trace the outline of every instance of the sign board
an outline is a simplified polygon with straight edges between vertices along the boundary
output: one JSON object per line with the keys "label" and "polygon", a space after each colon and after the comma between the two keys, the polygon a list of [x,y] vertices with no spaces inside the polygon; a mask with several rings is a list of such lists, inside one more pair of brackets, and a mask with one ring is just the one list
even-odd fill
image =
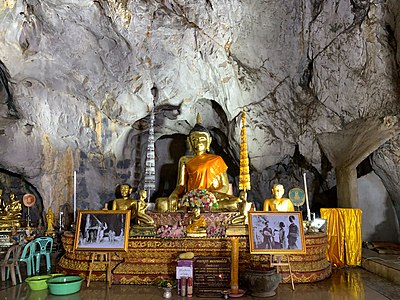
{"label": "sign board", "polygon": [[226,257],[200,257],[195,260],[194,267],[194,283],[195,287],[200,288],[226,288],[230,287],[230,258]]}

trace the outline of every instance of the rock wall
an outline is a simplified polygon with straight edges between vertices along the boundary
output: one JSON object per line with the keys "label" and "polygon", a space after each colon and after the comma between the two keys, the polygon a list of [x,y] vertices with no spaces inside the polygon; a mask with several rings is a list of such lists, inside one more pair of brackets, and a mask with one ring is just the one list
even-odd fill
{"label": "rock wall", "polygon": [[[399,75],[400,3],[396,1],[314,1],[182,0],[113,0],[103,1],[73,0],[2,0],[0,4],[0,60],[3,66],[0,88],[0,167],[23,178],[36,190],[46,208],[51,206],[57,212],[60,204],[73,202],[73,170],[77,170],[78,208],[100,208],[113,197],[115,185],[124,181],[139,186],[142,181],[149,112],[154,105],[156,113],[156,148],[161,154],[156,161],[158,173],[174,166],[176,153],[183,152],[184,137],[194,124],[196,113],[201,112],[204,125],[212,130],[215,143],[212,149],[224,157],[230,168],[230,177],[235,189],[238,172],[240,133],[240,111],[248,111],[248,142],[253,188],[249,196],[258,205],[268,196],[273,182],[282,181],[287,191],[294,186],[303,186],[301,173],[308,173],[310,201],[335,187],[335,172],[317,142],[316,136],[321,133],[338,131],[351,121],[366,117],[382,117],[397,114],[399,110]],[[395,150],[374,157],[373,167],[381,178],[395,206],[400,207],[394,182],[385,172],[399,173]],[[159,96],[154,104],[150,90],[153,85],[157,85]],[[377,153],[396,146],[390,140]],[[167,189],[157,191],[158,195],[167,193]],[[1,182],[6,190],[12,188]]]}

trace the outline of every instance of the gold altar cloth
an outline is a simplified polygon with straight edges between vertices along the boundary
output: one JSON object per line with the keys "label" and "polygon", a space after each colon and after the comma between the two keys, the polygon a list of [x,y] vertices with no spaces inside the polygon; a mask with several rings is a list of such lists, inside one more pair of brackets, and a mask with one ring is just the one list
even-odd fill
{"label": "gold altar cloth", "polygon": [[327,254],[327,258],[334,266],[341,267],[345,265],[352,266],[357,266],[361,265],[362,251],[361,223],[362,219],[362,213],[361,209],[355,208],[320,208],[321,218],[327,219],[328,249]]}
{"label": "gold altar cloth", "polygon": [[[112,254],[111,267],[115,284],[155,284],[162,279],[173,279],[175,275],[178,255],[183,252],[190,251],[194,253],[196,257],[206,257],[210,256],[231,258],[231,245],[230,238],[183,238],[175,239],[141,238],[129,238],[128,252],[120,252]],[[314,282],[326,279],[331,275],[331,265],[326,258],[325,254],[327,249],[327,235],[322,233],[307,234],[305,238],[307,254],[301,255],[290,255],[290,261],[294,282],[300,283],[307,282]],[[64,273],[80,275],[85,278],[89,275],[90,252],[84,251],[73,251],[74,235],[67,231],[62,237],[65,253],[58,263],[57,270]],[[239,273],[250,267],[268,265],[269,255],[250,255],[248,237],[240,237],[239,244]],[[103,266],[100,266],[92,272],[92,281],[105,281],[105,274]],[[284,266],[277,269],[283,276],[283,282],[290,283],[289,271],[288,267]]]}

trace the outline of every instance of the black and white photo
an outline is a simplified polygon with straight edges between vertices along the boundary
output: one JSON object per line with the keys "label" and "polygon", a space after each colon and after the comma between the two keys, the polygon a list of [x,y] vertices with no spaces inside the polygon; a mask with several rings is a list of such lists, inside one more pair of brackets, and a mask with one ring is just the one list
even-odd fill
{"label": "black and white photo", "polygon": [[301,212],[249,212],[249,224],[250,250],[251,253],[269,254],[277,253],[286,254],[305,253],[306,249],[303,227],[303,222]]}
{"label": "black and white photo", "polygon": [[113,251],[127,251],[127,245],[129,234],[130,211],[125,211],[113,210],[109,211],[105,210],[87,210],[85,211],[79,211],[77,227],[75,235],[75,249],[78,250]]}

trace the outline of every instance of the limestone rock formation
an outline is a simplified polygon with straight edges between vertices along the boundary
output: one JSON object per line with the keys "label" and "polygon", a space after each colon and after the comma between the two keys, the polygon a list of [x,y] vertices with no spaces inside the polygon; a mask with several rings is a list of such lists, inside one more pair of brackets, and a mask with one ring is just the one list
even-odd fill
{"label": "limestone rock formation", "polygon": [[[155,109],[155,144],[157,156],[157,174],[165,172],[168,176],[157,180],[159,194],[166,194],[173,186],[173,168],[179,154],[185,151],[184,137],[194,124],[197,111],[202,115],[203,124],[211,129],[214,139],[213,150],[224,157],[230,169],[230,179],[237,192],[240,136],[240,112],[245,109],[248,113],[247,139],[252,187],[248,199],[259,203],[268,196],[274,181],[281,181],[287,190],[295,186],[302,186],[302,171],[309,172],[312,184],[309,189],[311,199],[335,186],[334,170],[320,149],[316,136],[326,132],[337,132],[353,121],[362,118],[396,115],[399,110],[400,4],[397,0],[379,1],[313,1],[165,0],[67,0],[2,0],[0,4],[0,61],[4,66],[0,84],[0,167],[4,171],[0,177],[0,185],[24,194],[28,186],[42,199],[45,209],[51,206],[56,212],[61,204],[73,201],[72,173],[76,169],[78,174],[78,208],[100,209],[113,195],[115,184],[123,182],[139,184],[144,180],[144,161],[150,112],[154,106],[150,88],[155,84],[159,91],[159,101]],[[394,182],[384,175],[386,171],[399,173],[395,153],[378,151],[373,154],[373,165],[396,205]],[[390,140],[381,149],[390,147]],[[8,99],[7,88],[13,97]]]}

